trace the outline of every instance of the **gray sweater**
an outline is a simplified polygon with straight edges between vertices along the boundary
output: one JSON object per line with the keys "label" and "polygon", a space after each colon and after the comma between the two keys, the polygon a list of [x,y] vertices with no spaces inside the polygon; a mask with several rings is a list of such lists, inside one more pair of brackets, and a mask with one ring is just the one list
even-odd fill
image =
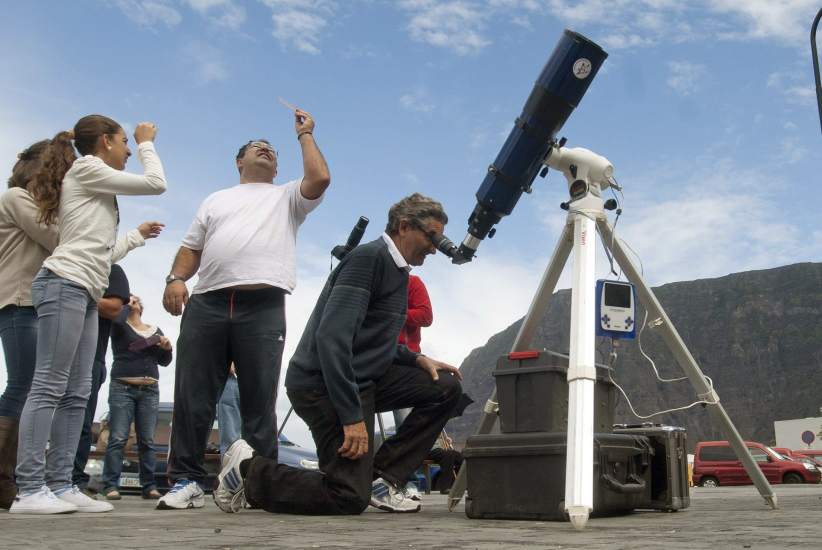
{"label": "gray sweater", "polygon": [[346,256],[329,277],[308,322],[288,369],[285,384],[288,389],[315,389],[327,392],[343,425],[352,424],[364,419],[359,393],[379,380],[394,363],[414,368],[417,355],[396,342],[406,318],[408,273],[394,262],[384,240],[380,238],[356,248]]}

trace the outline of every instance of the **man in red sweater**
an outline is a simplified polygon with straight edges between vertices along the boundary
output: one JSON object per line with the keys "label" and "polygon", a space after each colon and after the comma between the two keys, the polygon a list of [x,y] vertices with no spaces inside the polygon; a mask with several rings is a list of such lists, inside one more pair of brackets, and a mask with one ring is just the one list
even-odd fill
{"label": "man in red sweater", "polygon": [[[421,339],[421,328],[431,326],[433,319],[433,313],[430,299],[425,286],[421,279],[415,275],[409,275],[408,288],[408,297],[406,322],[400,333],[398,342],[416,353],[421,353],[420,345]],[[419,492],[416,486],[416,476],[413,475],[405,487],[406,494],[415,500],[420,500]],[[411,408],[394,410],[395,431],[411,412]]]}
{"label": "man in red sweater", "polygon": [[399,336],[399,343],[405,345],[413,352],[420,353],[421,331],[421,327],[429,327],[433,321],[433,314],[431,304],[427,290],[421,279],[417,276],[413,275],[409,275],[408,288],[408,301],[406,322]]}

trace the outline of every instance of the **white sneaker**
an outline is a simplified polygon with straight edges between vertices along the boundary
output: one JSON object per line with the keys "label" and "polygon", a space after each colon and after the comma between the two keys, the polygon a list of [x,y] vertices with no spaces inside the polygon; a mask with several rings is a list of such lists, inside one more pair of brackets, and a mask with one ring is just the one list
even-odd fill
{"label": "white sneaker", "polygon": [[422,500],[420,491],[417,487],[416,483],[412,482],[408,482],[405,486],[403,490],[407,498],[416,501],[420,501]]}
{"label": "white sneaker", "polygon": [[213,493],[214,503],[223,511],[229,513],[236,513],[243,509],[246,504],[244,493],[244,483],[240,471],[240,463],[244,460],[251,458],[254,450],[242,439],[238,439],[227,449],[222,459],[222,469],[218,477],[219,484]]}
{"label": "white sneaker", "polygon": [[19,495],[15,498],[8,513],[35,514],[53,514],[72,513],[77,511],[78,507],[70,502],[62,500],[57,497],[49,490],[47,486],[43,486],[40,490],[35,493],[27,495]]}
{"label": "white sneaker", "polygon": [[415,501],[408,497],[402,490],[398,490],[382,478],[379,478],[372,483],[372,492],[370,501],[370,505],[382,510],[397,513],[411,513],[420,511],[421,505],[419,501]]}
{"label": "white sneaker", "polygon": [[73,504],[77,507],[77,512],[96,513],[108,512],[114,509],[112,504],[105,501],[101,501],[91,498],[85,494],[74,484],[70,489],[63,490],[54,495],[62,501]]}
{"label": "white sneaker", "polygon": [[177,481],[173,487],[159,500],[156,509],[160,510],[173,509],[179,509],[202,508],[204,504],[204,493],[197,482],[184,479]]}

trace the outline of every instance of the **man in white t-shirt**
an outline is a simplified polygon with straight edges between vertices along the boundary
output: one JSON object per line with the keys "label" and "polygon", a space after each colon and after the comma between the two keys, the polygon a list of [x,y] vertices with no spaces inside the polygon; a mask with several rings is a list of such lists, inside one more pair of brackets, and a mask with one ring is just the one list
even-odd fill
{"label": "man in white t-shirt", "polygon": [[[216,404],[233,361],[236,369],[242,417],[242,435],[258,454],[277,460],[277,443],[275,403],[286,331],[284,297],[294,289],[296,281],[295,251],[297,230],[308,214],[319,204],[330,181],[329,169],[313,138],[314,119],[299,108],[295,112],[295,129],[302,152],[304,177],[281,185],[272,185],[277,172],[277,153],[266,140],[251,141],[241,147],[235,161],[241,177],[239,185],[213,193],[202,203],[174,261],[163,298],[164,307],[173,315],[180,315],[185,307],[177,349],[174,407],[169,455],[169,476],[176,484],[157,504],[159,510],[203,507],[204,458],[206,442],[214,419]],[[197,273],[199,277],[189,299],[186,281]]]}

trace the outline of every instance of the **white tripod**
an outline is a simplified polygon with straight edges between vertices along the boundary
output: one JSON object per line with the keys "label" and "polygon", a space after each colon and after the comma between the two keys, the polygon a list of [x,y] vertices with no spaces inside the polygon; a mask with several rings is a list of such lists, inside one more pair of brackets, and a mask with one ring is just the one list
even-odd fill
{"label": "white tripod", "polygon": [[[743,440],[725,411],[716,392],[706,378],[653,293],[629,258],[606,218],[602,193],[610,185],[616,187],[612,166],[607,159],[584,148],[567,149],[555,145],[544,164],[563,173],[568,181],[571,198],[567,220],[552,257],[510,351],[522,351],[528,349],[538,326],[548,308],[549,302],[572,248],[574,252],[568,376],[569,394],[565,496],[565,509],[574,527],[580,530],[584,527],[593,508],[593,488],[594,388],[596,380],[595,359],[595,253],[598,230],[605,245],[627,277],[635,286],[639,299],[652,319],[657,320],[664,341],[687,376],[699,397],[704,401],[762,496],[773,509],[777,508],[777,498],[768,482],[748,451]],[[477,434],[491,433],[498,416],[495,390],[486,404]],[[449,497],[449,510],[461,500],[466,488],[466,467],[464,463],[453,485]]]}

